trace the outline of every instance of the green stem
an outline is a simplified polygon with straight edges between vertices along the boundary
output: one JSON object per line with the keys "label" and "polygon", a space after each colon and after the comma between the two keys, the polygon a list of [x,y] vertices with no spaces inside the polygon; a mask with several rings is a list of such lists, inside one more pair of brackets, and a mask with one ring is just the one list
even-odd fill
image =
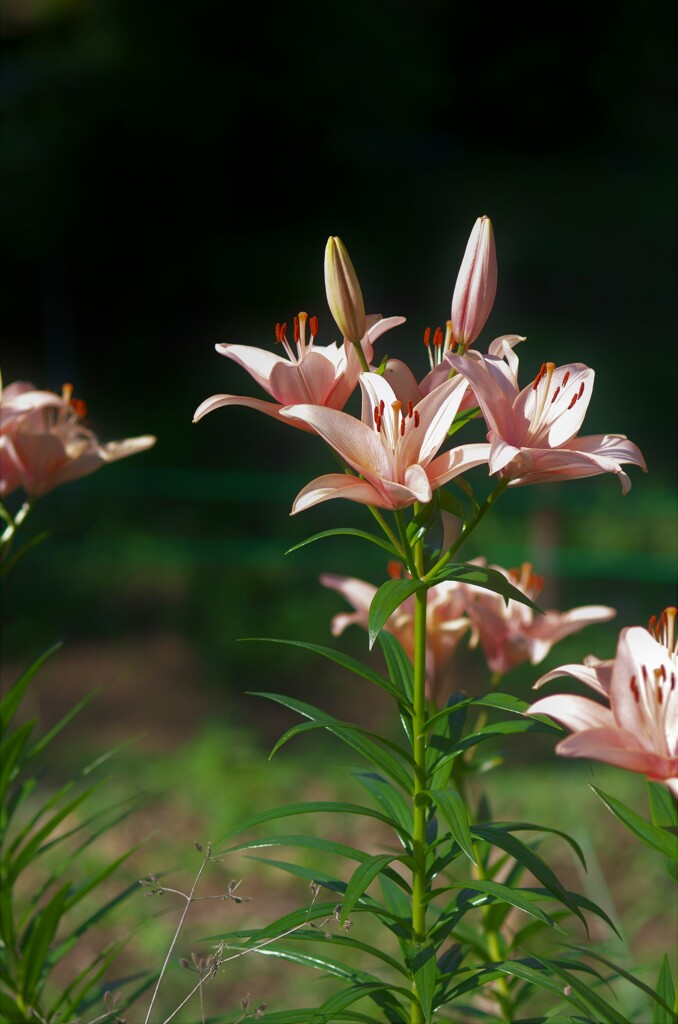
{"label": "green stem", "polygon": [[[420,577],[421,573],[418,570],[415,558],[407,533],[407,529],[402,510],[399,509],[394,511],[394,515],[398,528],[401,540],[401,544],[407,564],[408,569],[414,578]],[[423,568],[423,549],[419,563]],[[420,544],[414,549],[418,551]]]}
{"label": "green stem", "polygon": [[0,536],[0,547],[11,543],[18,529],[30,512],[32,505],[30,498],[21,507],[13,519],[11,517],[4,507],[2,517],[8,524],[6,528]]}
{"label": "green stem", "polygon": [[[413,938],[415,943],[423,943],[426,938],[426,907],[425,898],[427,885],[426,800],[423,794],[427,787],[426,754],[426,643],[427,589],[423,588],[415,593],[414,642],[414,685],[413,750],[415,765],[413,799],[413,839],[412,918]],[[411,1024],[423,1024],[424,1016],[413,981],[414,1001],[411,1014]],[[421,566],[423,562],[423,546],[420,541],[415,548],[415,564]]]}
{"label": "green stem", "polygon": [[402,558],[406,560],[406,556],[398,539],[379,510],[375,506],[369,505],[369,510],[382,529],[388,539]]}
{"label": "green stem", "polygon": [[509,482],[509,477],[503,477],[472,518],[464,528],[455,542],[426,575],[422,577],[425,582],[429,582],[449,561],[507,487]]}
{"label": "green stem", "polygon": [[363,372],[369,372],[369,366],[367,362],[366,357],[363,350],[360,342],[353,342],[354,348],[358,357]]}
{"label": "green stem", "polygon": [[[492,962],[500,962],[505,959],[501,947],[499,930],[489,927],[489,916],[491,912],[491,906],[484,906],[482,912],[484,927],[484,932],[487,944],[487,951]],[[509,1024],[513,1019],[513,1002],[506,978],[502,976],[496,980],[495,995],[500,1008],[503,1020]],[[474,871],[479,880],[487,881],[487,875],[482,858],[475,848],[477,865]]]}

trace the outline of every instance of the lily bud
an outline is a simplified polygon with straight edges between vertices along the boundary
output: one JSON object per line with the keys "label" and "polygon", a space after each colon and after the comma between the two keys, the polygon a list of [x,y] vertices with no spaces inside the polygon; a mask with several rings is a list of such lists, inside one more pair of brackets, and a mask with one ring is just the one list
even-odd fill
{"label": "lily bud", "polygon": [[490,313],[496,293],[497,281],[497,265],[494,238],[491,222],[487,215],[477,218],[468,241],[455,286],[451,309],[451,317],[453,328],[453,337],[459,345],[468,346],[478,337]]}
{"label": "lily bud", "polygon": [[327,300],[334,319],[344,338],[355,344],[359,344],[366,333],[365,308],[359,282],[346,248],[338,237],[332,235],[328,240],[325,252],[325,261],[324,266]]}

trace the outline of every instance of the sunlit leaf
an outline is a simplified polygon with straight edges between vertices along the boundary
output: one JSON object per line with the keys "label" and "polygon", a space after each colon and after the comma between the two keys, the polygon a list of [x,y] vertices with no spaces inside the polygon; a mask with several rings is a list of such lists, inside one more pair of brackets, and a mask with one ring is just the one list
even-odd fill
{"label": "sunlit leaf", "polygon": [[428,581],[433,584],[446,580],[454,580],[482,588],[498,594],[503,597],[506,603],[511,599],[527,606],[541,614],[542,610],[520,590],[511,583],[503,573],[494,569],[469,563],[449,563]]}
{"label": "sunlit leaf", "polygon": [[372,600],[369,611],[369,647],[371,651],[377,637],[390,617],[407,598],[427,585],[416,579],[391,579],[382,584],[376,592]]}
{"label": "sunlit leaf", "polygon": [[452,836],[472,863],[477,864],[469,822],[468,813],[465,803],[459,793],[453,790],[433,790],[428,793],[435,803],[448,826]]}
{"label": "sunlit leaf", "polygon": [[365,531],[353,528],[333,528],[318,533],[296,544],[284,553],[289,554],[317,541],[328,537],[344,535],[357,537],[365,540],[377,545],[386,551],[393,558],[400,559],[400,554],[393,545],[383,538]]}
{"label": "sunlit leaf", "polygon": [[409,794],[412,788],[411,779],[401,763],[372,741],[352,728],[346,728],[332,716],[306,703],[284,695],[268,693],[253,693],[252,695],[264,697],[281,704],[316,722],[322,723],[328,730],[380,768]]}
{"label": "sunlit leaf", "polygon": [[301,641],[273,638],[250,638],[258,642],[275,643],[295,647],[310,651],[328,659],[369,681],[383,689],[399,701],[403,701],[403,694],[400,688],[392,683],[390,679],[384,677],[359,661],[331,648]]}
{"label": "sunlit leaf", "polygon": [[438,972],[437,967],[435,946],[431,943],[416,943],[411,946],[410,963],[419,1000],[426,1022],[431,1021],[431,1016]]}
{"label": "sunlit leaf", "polygon": [[665,829],[657,827],[648,822],[625,804],[591,784],[591,789],[595,792],[616,818],[630,831],[646,844],[658,850],[665,856],[673,860],[678,860],[678,837]]}

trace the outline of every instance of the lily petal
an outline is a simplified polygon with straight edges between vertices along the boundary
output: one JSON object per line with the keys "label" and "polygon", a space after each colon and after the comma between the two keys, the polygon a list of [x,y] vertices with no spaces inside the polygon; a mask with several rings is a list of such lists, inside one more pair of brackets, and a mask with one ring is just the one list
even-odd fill
{"label": "lily petal", "polygon": [[336,498],[343,498],[363,504],[385,507],[382,496],[371,484],[364,480],[345,474],[329,474],[317,478],[312,481],[301,490],[294,501],[291,514],[295,514],[322,502]]}

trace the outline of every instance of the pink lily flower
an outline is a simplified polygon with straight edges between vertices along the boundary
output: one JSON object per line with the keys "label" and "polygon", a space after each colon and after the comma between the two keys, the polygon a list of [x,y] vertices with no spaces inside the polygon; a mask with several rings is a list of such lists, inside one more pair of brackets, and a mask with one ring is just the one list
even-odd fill
{"label": "pink lily flower", "polygon": [[460,377],[445,382],[416,404],[403,405],[385,379],[377,373],[363,373],[360,377],[363,400],[362,421],[338,410],[311,405],[294,405],[282,410],[281,415],[305,424],[322,437],[360,477],[339,473],[316,478],[297,495],[292,510],[292,515],[320,502],[340,497],[381,508],[400,509],[419,501],[425,503],[431,501],[433,490],[470,468],[486,461],[489,450],[488,444],[469,444],[459,446],[434,458],[446,437],[466,389],[466,382]]}
{"label": "pink lily flower", "polygon": [[[429,356],[430,370],[419,383],[407,365],[399,359],[389,359],[384,369],[383,375],[390,384],[400,401],[406,405],[410,400],[415,404],[446,380],[454,375],[454,371],[444,357],[448,351],[452,351],[455,343],[451,331],[451,321],[447,321],[447,330],[443,335],[442,328],[437,328],[431,341],[431,330],[427,328],[424,335],[424,344]],[[512,351],[513,347],[526,339],[522,336],[513,334],[499,336],[491,342],[488,350],[489,354],[506,359],[513,371],[517,370],[517,358]],[[478,404],[473,391],[469,388],[463,397],[459,412]]]}
{"label": "pink lily flower", "polygon": [[[193,423],[218,408],[233,405],[248,406],[282,421],[281,409],[286,406],[306,403],[341,410],[355,389],[362,368],[353,344],[345,342],[341,345],[316,346],[314,342],[318,331],[317,319],[301,312],[294,322],[294,338],[296,354],[287,338],[286,324],[276,326],[276,339],[283,347],[287,358],[266,350],[244,345],[220,344],[215,346],[217,351],[241,365],[275,401],[271,402],[245,396],[215,395],[205,400],[195,411]],[[382,333],[406,321],[403,317],[382,318],[376,314],[366,318],[367,329],[361,343],[368,365],[373,359],[373,344]],[[312,429],[301,422],[285,420],[302,429]],[[310,336],[307,341],[307,325]]]}
{"label": "pink lily flower", "polygon": [[477,219],[470,235],[454,289],[451,308],[452,333],[457,344],[467,347],[477,338],[485,324],[493,305],[497,287],[497,262],[494,238],[491,222],[486,215]]}
{"label": "pink lily flower", "polygon": [[[445,581],[430,588],[427,593],[427,697],[439,703],[443,686],[443,671],[452,659],[460,639],[471,627],[470,620],[464,615],[465,603],[465,585],[452,581]],[[339,613],[332,618],[331,631],[333,636],[340,636],[348,626],[355,624],[367,631],[369,607],[377,589],[374,585],[355,578],[324,574],[319,579],[323,585],[340,593],[355,608],[353,612]],[[414,598],[410,597],[390,616],[384,628],[395,636],[402,645],[411,661],[414,657]],[[397,576],[401,568],[397,564]]]}
{"label": "pink lily flower", "polygon": [[553,695],[539,700],[529,708],[529,714],[546,714],[572,730],[572,734],[557,745],[556,752],[564,756],[587,757],[640,773],[664,784],[678,799],[678,688],[676,684],[678,656],[674,633],[676,608],[669,608],[662,616],[654,634],[641,627],[624,628],[620,633],[614,661],[577,666],[568,665],[547,674],[535,684],[535,688],[560,675],[570,675],[586,683],[609,700],[609,706],[577,695]]}
{"label": "pink lily flower", "polygon": [[150,435],[101,444],[94,433],[81,422],[86,413],[84,402],[72,398],[72,385],[64,385],[62,395],[38,390],[25,382],[17,382],[4,389],[0,403],[0,495],[5,496],[21,486],[32,497],[42,496],[61,484],[74,480],[91,473],[103,465],[148,449],[155,444],[156,438]]}
{"label": "pink lily flower", "polygon": [[544,363],[534,381],[521,391],[517,381],[518,356],[511,352],[512,363],[493,355],[483,356],[474,351],[461,357],[448,352],[445,358],[471,385],[489,429],[487,436],[491,449],[488,462],[490,473],[509,477],[512,486],[588,477],[608,472],[618,475],[624,495],[630,489],[631,481],[621,467],[622,463],[636,464],[646,471],[645,461],[638,447],[622,435],[610,434],[576,437],[590,400],[595,372],[579,362],[556,368],[554,363]]}
{"label": "pink lily flower", "polygon": [[[528,661],[532,664],[538,664],[545,658],[555,643],[589,625],[611,619],[616,613],[613,608],[604,606],[584,606],[562,613],[552,610],[539,615],[527,606],[512,600],[506,604],[501,596],[490,591],[468,587],[467,612],[475,629],[474,643],[479,641],[492,674],[502,675],[518,665]],[[536,603],[543,586],[543,579],[533,573],[531,565],[524,563],[519,570],[506,570],[499,566],[491,566],[508,578],[510,582]]]}

